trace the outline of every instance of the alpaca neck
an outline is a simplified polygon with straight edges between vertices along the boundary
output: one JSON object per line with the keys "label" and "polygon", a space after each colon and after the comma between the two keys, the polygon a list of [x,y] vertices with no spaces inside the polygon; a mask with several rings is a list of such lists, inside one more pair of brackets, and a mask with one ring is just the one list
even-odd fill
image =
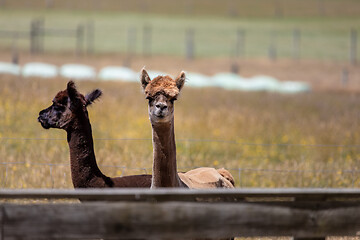
{"label": "alpaca neck", "polygon": [[82,120],[75,123],[73,128],[67,130],[67,138],[70,151],[71,171],[73,184],[75,188],[94,187],[101,187],[105,186],[105,179],[107,178],[100,170],[97,165],[94,151],[92,133],[91,126],[89,121],[85,116]]}
{"label": "alpaca neck", "polygon": [[162,123],[152,123],[153,154],[154,159],[153,164],[153,170],[152,183],[151,188],[168,187],[182,187],[183,185],[177,173],[176,154],[176,150],[174,128],[174,118],[170,122]]}

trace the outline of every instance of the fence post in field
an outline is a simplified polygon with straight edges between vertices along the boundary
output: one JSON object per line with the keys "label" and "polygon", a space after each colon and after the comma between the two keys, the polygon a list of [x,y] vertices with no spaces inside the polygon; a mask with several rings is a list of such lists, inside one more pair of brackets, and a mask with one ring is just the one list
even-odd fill
{"label": "fence post in field", "polygon": [[352,29],[350,33],[350,62],[355,65],[357,61],[357,30],[353,29]]}
{"label": "fence post in field", "polygon": [[149,25],[144,25],[143,30],[143,56],[151,56],[152,51],[151,47],[152,43],[152,27]]}
{"label": "fence post in field", "polygon": [[30,53],[33,54],[34,54],[36,49],[35,48],[35,37],[36,33],[35,30],[36,32],[35,22],[33,19],[30,24],[30,36],[29,34],[30,40],[29,38],[30,42]]}
{"label": "fence post in field", "polygon": [[41,47],[40,44],[41,44],[40,41],[39,37],[40,33],[40,25],[44,22],[40,22],[42,21],[38,19],[35,19],[31,21],[30,26],[30,50],[31,54],[35,54],[39,52]]}
{"label": "fence post in field", "polygon": [[43,53],[44,51],[44,40],[45,36],[44,31],[44,20],[45,19],[41,18],[39,19],[38,20],[37,29],[38,47],[38,51],[39,53]]}
{"label": "fence post in field", "polygon": [[89,20],[87,23],[87,54],[93,54],[94,52],[94,36],[95,38],[94,31],[94,22],[93,20]]}
{"label": "fence post in field", "polygon": [[15,34],[13,38],[12,49],[12,63],[14,64],[18,64],[19,62],[19,58],[17,46],[18,38],[18,34]]}
{"label": "fence post in field", "polygon": [[299,60],[300,56],[300,52],[301,38],[301,33],[299,29],[294,29],[293,32],[293,59],[298,60]]}
{"label": "fence post in field", "polygon": [[245,56],[245,30],[241,29],[237,29],[236,38],[235,55],[236,58],[244,58]]}
{"label": "fence post in field", "polygon": [[277,35],[275,31],[272,31],[270,34],[270,43],[268,51],[269,59],[273,61],[275,61],[277,58]]}
{"label": "fence post in field", "polygon": [[77,26],[76,33],[76,55],[78,56],[82,55],[83,50],[84,38],[84,25],[80,24]]}
{"label": "fence post in field", "polygon": [[192,29],[187,29],[186,32],[185,42],[186,46],[186,58],[187,60],[191,60],[194,59],[194,30]]}

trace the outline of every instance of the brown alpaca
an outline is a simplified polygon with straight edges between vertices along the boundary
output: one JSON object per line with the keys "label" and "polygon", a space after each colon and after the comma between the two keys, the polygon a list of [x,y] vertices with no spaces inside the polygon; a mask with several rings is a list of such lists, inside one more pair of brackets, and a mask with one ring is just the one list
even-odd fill
{"label": "brown alpaca", "polygon": [[185,173],[177,173],[175,136],[174,131],[174,102],[177,98],[185,82],[185,73],[181,72],[175,80],[168,76],[159,76],[151,80],[145,69],[142,69],[141,78],[141,82],[146,98],[149,102],[149,116],[152,127],[153,149],[153,172],[151,188],[168,187],[210,188],[234,188],[234,180],[230,173],[224,169],[217,170],[213,168],[198,168]]}
{"label": "brown alpaca", "polygon": [[96,161],[93,144],[92,132],[87,110],[87,106],[91,104],[103,93],[98,89],[84,96],[77,91],[74,82],[70,81],[67,85],[67,89],[59,92],[53,100],[53,104],[39,113],[38,120],[44,129],[55,128],[64,129],[67,133],[67,139],[70,151],[71,172],[73,184],[75,188],[103,188],[114,187],[129,188],[136,187],[149,188],[151,185],[151,175],[136,175],[112,178],[104,175],[99,168]]}

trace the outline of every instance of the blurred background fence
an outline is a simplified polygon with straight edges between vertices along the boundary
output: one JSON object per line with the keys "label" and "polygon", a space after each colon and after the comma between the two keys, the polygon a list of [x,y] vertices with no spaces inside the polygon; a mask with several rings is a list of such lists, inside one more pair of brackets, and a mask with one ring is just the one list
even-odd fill
{"label": "blurred background fence", "polygon": [[76,1],[68,0],[0,0],[0,6],[4,8],[41,9],[81,10],[94,11],[107,11],[134,12],[158,14],[206,15],[222,16],[229,17],[256,17],[261,16],[281,18],[282,17],[337,16],[358,16],[360,12],[358,0],[259,0],[240,0],[242,1],[230,0],[219,1],[217,0],[182,0],[178,1],[174,0],[157,0],[153,1],[145,0],[136,0],[132,1],[122,0],[107,0],[103,1],[91,0],[78,0]]}
{"label": "blurred background fence", "polygon": [[[130,60],[132,55],[163,55],[182,56],[188,59],[208,57],[255,58],[268,58],[274,61],[279,58],[299,60],[303,59],[332,60],[355,63],[359,55],[358,40],[359,25],[353,18],[360,15],[360,2],[351,0],[340,1],[332,0],[302,1],[298,0],[250,1],[251,0],[239,1],[231,0],[225,1],[207,0],[189,1],[166,1],[162,0],[150,1],[144,0],[130,1],[62,1],[56,0],[16,1],[1,0],[0,9],[4,15],[0,20],[0,49],[11,49],[15,51],[28,51],[35,53],[73,51],[76,55],[96,53],[117,53],[126,54]],[[9,22],[6,13],[17,10],[18,17]],[[30,15],[24,14],[23,10],[31,8],[35,13]],[[251,22],[249,18],[258,19]],[[312,20],[305,20],[308,16]],[[34,14],[40,17],[34,18]]]}

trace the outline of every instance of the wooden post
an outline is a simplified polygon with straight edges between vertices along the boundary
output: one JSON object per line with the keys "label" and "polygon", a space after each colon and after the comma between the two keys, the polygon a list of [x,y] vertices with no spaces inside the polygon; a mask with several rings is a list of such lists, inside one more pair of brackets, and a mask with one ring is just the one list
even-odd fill
{"label": "wooden post", "polygon": [[18,34],[15,34],[13,39],[12,48],[12,62],[13,64],[17,64],[18,66],[19,62],[19,58],[17,46]]}
{"label": "wooden post", "polygon": [[151,56],[151,51],[152,51],[151,47],[152,43],[152,27],[149,25],[145,25],[143,28],[143,56]]}
{"label": "wooden post", "polygon": [[30,24],[30,36],[29,34],[30,40],[29,38],[30,42],[30,52],[31,54],[35,54],[36,52],[36,21],[34,20],[32,20]]}
{"label": "wooden post", "polygon": [[84,26],[81,24],[80,23],[77,27],[76,32],[76,55],[78,56],[82,55],[83,50],[84,36]]}
{"label": "wooden post", "polygon": [[268,51],[269,59],[273,61],[275,61],[277,58],[277,35],[275,31],[273,31],[269,34],[271,34],[270,39],[270,43]]}
{"label": "wooden post", "polygon": [[187,60],[191,60],[194,59],[194,30],[192,29],[187,29],[186,32],[186,40],[185,38],[186,46],[186,58]]}
{"label": "wooden post", "polygon": [[87,23],[87,54],[93,54],[94,52],[94,36],[95,38],[94,31],[94,21],[90,20]]}
{"label": "wooden post", "polygon": [[45,36],[44,31],[44,20],[45,19],[41,18],[37,20],[37,43],[38,53],[43,53],[44,51],[44,40]]}
{"label": "wooden post", "polygon": [[235,57],[238,58],[242,57],[243,59],[245,56],[245,30],[241,29],[238,29],[237,31],[236,38],[235,53]]}
{"label": "wooden post", "polygon": [[300,52],[301,38],[301,33],[299,29],[294,29],[293,32],[293,59],[298,60],[299,60],[300,56]]}
{"label": "wooden post", "polygon": [[44,36],[43,31],[44,20],[42,19],[35,19],[31,21],[30,26],[30,36],[29,34],[30,40],[30,50],[31,54],[35,54],[43,51],[44,47],[43,46],[44,41],[43,40]]}
{"label": "wooden post", "polygon": [[353,29],[352,29],[350,33],[350,60],[351,64],[355,65],[357,62],[357,30]]}

